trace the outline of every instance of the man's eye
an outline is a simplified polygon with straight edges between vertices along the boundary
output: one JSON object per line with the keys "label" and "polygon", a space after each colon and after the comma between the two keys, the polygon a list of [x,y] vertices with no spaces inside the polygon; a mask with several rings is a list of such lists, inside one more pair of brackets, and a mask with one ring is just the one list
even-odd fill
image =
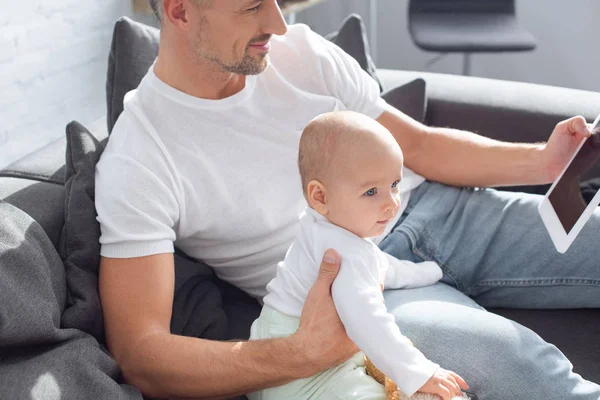
{"label": "man's eye", "polygon": [[401,180],[397,180],[392,184],[392,188],[396,188],[398,185],[400,181]]}
{"label": "man's eye", "polygon": [[373,189],[369,189],[366,193],[365,191],[365,195],[371,197],[369,196],[374,196],[376,194],[376,190],[375,188],[371,188]]}
{"label": "man's eye", "polygon": [[261,7],[262,3],[261,3],[256,6],[247,10],[247,11],[252,12],[259,11],[257,10]]}

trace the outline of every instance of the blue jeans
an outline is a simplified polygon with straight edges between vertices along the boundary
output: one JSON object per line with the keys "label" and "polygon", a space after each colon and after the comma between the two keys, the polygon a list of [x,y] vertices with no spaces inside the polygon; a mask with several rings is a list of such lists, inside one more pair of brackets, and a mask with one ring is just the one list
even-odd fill
{"label": "blue jeans", "polygon": [[427,260],[437,261],[444,273],[441,283],[425,288],[385,291],[386,306],[395,316],[401,331],[431,360],[462,376],[481,399],[526,399],[531,400],[600,399],[600,386],[572,372],[572,363],[554,346],[547,343],[531,330],[500,316],[487,312],[483,307],[530,308],[573,308],[600,307],[600,253],[597,249],[600,230],[600,212],[595,213],[564,256],[556,251],[542,223],[536,208],[542,196],[483,189],[455,188],[427,181],[412,192],[406,210],[392,231],[380,244],[381,249],[399,258],[417,262]]}

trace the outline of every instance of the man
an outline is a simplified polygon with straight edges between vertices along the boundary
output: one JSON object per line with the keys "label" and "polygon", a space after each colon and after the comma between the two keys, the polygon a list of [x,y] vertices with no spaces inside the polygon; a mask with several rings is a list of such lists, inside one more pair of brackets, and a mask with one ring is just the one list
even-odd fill
{"label": "man", "polygon": [[[590,133],[582,116],[559,123],[546,144],[522,145],[501,143],[465,132],[423,126],[380,100],[378,86],[343,51],[302,26],[287,27],[275,0],[159,0],[162,23],[159,56],[136,92],[126,97],[126,104],[96,171],[96,204],[102,231],[100,287],[108,347],[122,369],[125,379],[152,397],[223,398],[311,376],[346,359],[356,351],[338,319],[329,292],[340,261],[334,250],[327,253],[319,276],[305,304],[299,330],[289,338],[250,342],[217,342],[171,335],[169,330],[174,288],[173,242],[186,253],[210,264],[218,276],[260,299],[293,238],[299,213],[305,207],[296,165],[297,145],[302,128],[317,115],[340,108],[365,113],[383,124],[401,144],[408,168],[402,183],[404,209],[379,245],[400,259],[437,261],[444,270],[443,283],[424,289],[386,292],[386,304],[396,315],[401,329],[430,359],[462,375],[481,398],[572,399],[600,399],[600,387],[577,376],[563,354],[527,329],[483,310],[467,294],[485,306],[542,307],[600,307],[600,274],[584,238],[575,243],[568,257],[558,258],[534,210],[539,197],[499,192],[457,188],[546,183],[554,180],[580,141]],[[590,220],[591,231],[600,227],[600,214]],[[456,187],[423,181],[427,179]]]}

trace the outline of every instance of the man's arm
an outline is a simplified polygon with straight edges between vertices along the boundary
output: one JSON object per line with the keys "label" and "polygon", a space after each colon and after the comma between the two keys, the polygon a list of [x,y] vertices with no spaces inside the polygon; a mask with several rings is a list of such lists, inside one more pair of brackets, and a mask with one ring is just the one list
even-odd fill
{"label": "man's arm", "polygon": [[252,341],[220,342],[172,335],[170,329],[174,284],[174,257],[170,253],[130,259],[116,259],[102,258],[100,268],[100,293],[105,321],[107,345],[120,367],[127,382],[139,388],[145,395],[164,398],[213,398],[243,394],[262,388],[280,385],[298,378],[307,377],[349,358],[357,349],[347,337],[331,300],[330,287],[339,269],[339,261],[332,263],[323,262],[317,283],[312,288],[304,308],[300,328],[297,333],[287,338]]}
{"label": "man's arm", "polygon": [[406,165],[414,171],[428,179],[451,185],[480,187],[537,184],[549,183],[555,178],[566,163],[579,143],[582,137],[590,135],[583,117],[575,117],[559,123],[547,144],[521,144],[501,142],[469,132],[446,128],[428,127],[410,118],[393,107],[388,105],[386,110],[377,120],[393,134],[403,150]]}

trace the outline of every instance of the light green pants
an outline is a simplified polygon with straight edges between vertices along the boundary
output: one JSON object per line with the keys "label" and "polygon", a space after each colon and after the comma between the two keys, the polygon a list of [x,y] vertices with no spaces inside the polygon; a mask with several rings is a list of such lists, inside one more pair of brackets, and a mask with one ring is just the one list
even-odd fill
{"label": "light green pants", "polygon": [[[284,385],[247,394],[248,400],[385,400],[385,394],[383,386],[365,373],[363,353],[358,353],[350,359],[342,364],[308,378],[296,380]],[[250,339],[262,339],[282,337],[286,337],[294,333],[299,325],[299,318],[283,314],[269,307],[265,306],[257,320],[252,324]]]}

